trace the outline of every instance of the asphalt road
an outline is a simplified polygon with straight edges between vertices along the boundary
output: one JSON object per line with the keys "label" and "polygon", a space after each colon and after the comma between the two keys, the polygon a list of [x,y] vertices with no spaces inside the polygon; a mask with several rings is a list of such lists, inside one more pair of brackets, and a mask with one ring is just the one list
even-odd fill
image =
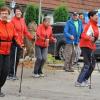
{"label": "asphalt road", "polygon": [[[22,92],[23,93],[19,94],[19,80],[15,81],[9,80],[8,79],[2,90],[6,95],[4,98],[0,98],[0,100],[100,100],[100,73],[98,71],[94,71],[93,75],[92,76],[92,89],[90,89],[87,87],[83,88],[75,87],[74,84],[76,80],[79,73],[77,69],[77,67],[74,73],[72,73],[64,72],[63,70],[59,69],[49,68],[46,66],[45,65],[44,74],[45,72],[45,77],[41,78],[33,78],[32,75],[32,68],[24,68],[23,82],[22,85]],[[18,76],[20,80],[20,74],[21,69],[19,66],[18,71]],[[99,63],[98,65],[100,65]]]}

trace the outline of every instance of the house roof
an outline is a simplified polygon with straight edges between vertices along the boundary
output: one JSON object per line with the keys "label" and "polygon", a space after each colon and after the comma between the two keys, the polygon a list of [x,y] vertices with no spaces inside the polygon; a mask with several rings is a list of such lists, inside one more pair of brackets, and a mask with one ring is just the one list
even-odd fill
{"label": "house roof", "polygon": [[[56,8],[58,6],[64,4],[67,8],[68,6],[68,8],[70,12],[77,11],[78,12],[86,10],[84,11],[86,11],[94,9],[98,9],[100,6],[100,0],[42,0],[40,1],[42,1],[42,7],[49,10],[49,9],[52,10]],[[19,0],[15,0],[16,3],[22,4],[27,5],[25,4],[33,3],[37,5],[39,5],[39,2],[40,0]],[[11,2],[13,0],[6,0],[7,2]]]}

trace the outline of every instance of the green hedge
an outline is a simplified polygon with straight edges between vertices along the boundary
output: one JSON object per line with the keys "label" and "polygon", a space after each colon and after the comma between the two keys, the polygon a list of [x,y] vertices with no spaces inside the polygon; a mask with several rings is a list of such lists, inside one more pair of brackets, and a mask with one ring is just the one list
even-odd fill
{"label": "green hedge", "polygon": [[0,0],[0,8],[5,5],[5,1],[4,0]]}
{"label": "green hedge", "polygon": [[25,14],[25,20],[27,25],[34,20],[37,24],[38,23],[38,19],[39,7],[33,4],[31,4],[27,5],[27,6]]}
{"label": "green hedge", "polygon": [[59,7],[55,9],[54,13],[53,17],[54,15],[54,21],[57,22],[66,22],[64,21],[68,20],[69,14],[68,9],[64,6],[59,6]]}

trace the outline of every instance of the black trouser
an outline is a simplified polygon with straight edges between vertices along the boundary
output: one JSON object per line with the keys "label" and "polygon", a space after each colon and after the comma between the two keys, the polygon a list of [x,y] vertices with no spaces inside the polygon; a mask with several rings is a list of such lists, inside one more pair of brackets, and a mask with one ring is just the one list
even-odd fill
{"label": "black trouser", "polygon": [[21,48],[20,47],[16,45],[12,45],[11,49],[10,58],[10,65],[9,76],[16,76],[17,69],[18,63],[19,65],[19,61],[21,54]]}
{"label": "black trouser", "polygon": [[10,56],[8,55],[4,55],[0,54],[0,89],[4,84],[5,82],[9,71],[10,61]]}
{"label": "black trouser", "polygon": [[88,80],[92,73],[95,67],[95,62],[96,64],[95,60],[94,53],[91,49],[84,47],[85,48],[81,48],[83,57],[84,59],[84,65],[79,76],[77,81],[81,83],[84,81]]}
{"label": "black trouser", "polygon": [[43,66],[47,58],[48,48],[44,48],[39,46],[35,46],[36,51],[35,49],[35,51],[36,55],[35,53],[36,57],[36,60],[34,68],[34,74],[42,74],[42,72]]}

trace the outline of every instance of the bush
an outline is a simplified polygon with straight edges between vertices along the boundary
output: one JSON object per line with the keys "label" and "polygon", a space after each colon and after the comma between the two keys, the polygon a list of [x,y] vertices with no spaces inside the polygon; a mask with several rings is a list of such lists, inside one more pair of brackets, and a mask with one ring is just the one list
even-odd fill
{"label": "bush", "polygon": [[68,20],[69,14],[68,9],[64,6],[59,6],[56,10],[55,8],[54,15],[54,21],[57,22],[66,22],[64,21]]}
{"label": "bush", "polygon": [[29,4],[26,9],[25,15],[25,19],[27,26],[30,22],[35,21],[37,24],[38,22],[38,18],[39,8],[36,6],[32,4]]}
{"label": "bush", "polygon": [[0,8],[5,5],[5,1],[4,0],[0,0]]}

